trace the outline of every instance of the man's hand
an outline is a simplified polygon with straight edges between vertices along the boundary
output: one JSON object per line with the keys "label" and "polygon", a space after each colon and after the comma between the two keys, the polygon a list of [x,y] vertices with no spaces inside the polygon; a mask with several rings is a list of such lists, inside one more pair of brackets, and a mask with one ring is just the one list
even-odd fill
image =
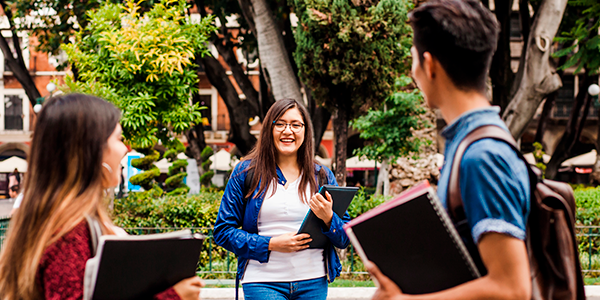
{"label": "man's hand", "polygon": [[268,248],[269,250],[288,253],[297,251],[305,249],[309,247],[308,243],[312,241],[309,234],[304,233],[298,234],[291,232],[275,237],[271,237]]}
{"label": "man's hand", "polygon": [[373,278],[376,280],[378,287],[372,299],[373,300],[398,300],[402,299],[402,293],[400,289],[393,281],[383,274],[375,264],[370,261],[366,261],[364,265],[367,269]]}
{"label": "man's hand", "polygon": [[320,193],[314,194],[309,202],[309,206],[311,210],[319,219],[323,220],[328,228],[330,227],[332,220],[333,215],[333,211],[332,207],[333,201],[331,196],[328,191],[326,193],[327,199],[325,199]]}

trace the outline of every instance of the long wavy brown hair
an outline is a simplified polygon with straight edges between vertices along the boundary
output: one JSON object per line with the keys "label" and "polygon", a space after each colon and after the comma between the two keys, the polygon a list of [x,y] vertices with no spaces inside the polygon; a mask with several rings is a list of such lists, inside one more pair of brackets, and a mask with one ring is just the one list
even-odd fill
{"label": "long wavy brown hair", "polygon": [[283,99],[275,102],[269,110],[264,119],[259,139],[253,149],[243,160],[251,160],[248,171],[253,170],[253,175],[251,187],[246,197],[251,197],[254,191],[260,186],[259,191],[256,195],[263,195],[267,191],[269,187],[276,184],[277,175],[276,171],[277,161],[277,150],[274,142],[273,131],[274,121],[278,120],[287,111],[294,108],[298,109],[303,119],[304,127],[304,142],[299,148],[297,154],[297,162],[302,175],[298,190],[300,198],[305,204],[307,201],[305,192],[309,187],[311,194],[315,193],[317,186],[317,182],[315,178],[315,159],[313,142],[313,126],[307,110],[302,104],[293,99]]}
{"label": "long wavy brown hair", "polygon": [[55,97],[47,101],[38,117],[32,140],[24,189],[24,197],[21,205],[12,218],[4,245],[0,257],[0,298],[4,300],[27,299],[39,299],[43,297],[35,279],[44,250],[84,220],[87,214],[99,219],[104,233],[113,234],[103,195],[103,188],[108,182],[107,174],[102,171],[102,158],[108,139],[118,124],[121,112],[113,105],[97,97],[78,94],[70,94]]}

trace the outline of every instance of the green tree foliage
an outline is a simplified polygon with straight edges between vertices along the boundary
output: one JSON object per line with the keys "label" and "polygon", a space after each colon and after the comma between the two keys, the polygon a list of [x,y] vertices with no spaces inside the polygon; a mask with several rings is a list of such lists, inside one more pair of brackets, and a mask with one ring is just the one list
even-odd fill
{"label": "green tree foliage", "polygon": [[190,105],[190,95],[197,90],[198,77],[194,64],[195,55],[204,55],[208,53],[206,46],[207,37],[214,29],[210,24],[212,18],[203,18],[199,24],[193,24],[185,17],[185,12],[188,7],[184,0],[162,0],[142,15],[140,6],[132,0],[127,0],[125,5],[107,4],[95,11],[88,12],[89,23],[83,32],[75,33],[75,43],[64,46],[70,61],[78,71],[78,81],[69,75],[65,80],[69,90],[97,95],[115,103],[123,112],[122,122],[124,138],[134,148],[150,148],[159,141],[168,146],[172,143],[174,135],[183,132],[196,123],[201,122],[200,107],[196,104]]}
{"label": "green tree foliage", "polygon": [[[38,51],[54,55],[59,55],[61,45],[71,43],[71,38],[78,32],[87,26],[89,20],[87,12],[93,10],[98,9],[103,3],[121,3],[125,0],[87,0],[83,1],[79,0],[7,0],[6,2],[13,10],[13,16],[15,20],[15,25],[18,31],[25,31],[36,37],[38,43],[35,48]],[[159,0],[147,0],[137,4],[145,11],[149,10],[154,4],[159,2]],[[56,68],[61,69],[67,66],[65,61]]]}
{"label": "green tree foliage", "polygon": [[413,136],[414,131],[430,125],[424,122],[421,117],[425,112],[422,95],[419,90],[404,91],[412,82],[411,78],[407,76],[401,76],[396,81],[395,85],[396,91],[384,101],[384,109],[379,110],[370,108],[367,113],[351,122],[351,126],[360,132],[360,137],[367,141],[367,145],[354,151],[354,155],[362,156],[382,162],[385,160],[394,160],[401,156],[405,156],[418,151],[424,141]]}
{"label": "green tree foliage", "polygon": [[[408,11],[414,6],[409,0],[383,0],[370,7],[356,6],[350,0],[294,0],[294,9],[299,18],[299,23],[295,35],[297,46],[294,57],[298,66],[301,79],[310,87],[318,103],[326,105],[330,110],[344,107],[350,112],[357,112],[366,107],[377,107],[389,95],[393,92],[393,84],[396,77],[407,72],[409,67],[408,60],[412,43],[411,29],[407,22]],[[342,97],[334,97],[338,92],[343,92]]]}
{"label": "green tree foliage", "polygon": [[564,69],[576,66],[577,68],[574,74],[578,74],[580,70],[584,68],[588,71],[590,75],[597,74],[600,70],[600,36],[597,34],[600,26],[600,3],[596,0],[578,0],[574,1],[569,1],[569,6],[577,8],[581,10],[581,14],[577,16],[574,26],[570,27],[570,31],[564,32],[554,40],[569,46],[555,53],[555,57],[569,56],[565,64],[559,68]]}
{"label": "green tree foliage", "polygon": [[[85,1],[69,0],[9,0],[6,2],[14,8],[14,18],[19,21],[14,23],[20,31],[27,31],[37,38],[36,50],[50,54],[58,55],[62,44],[70,43],[70,38],[89,22],[86,12],[98,8],[103,1],[99,0],[89,0]],[[57,69],[63,69],[67,65],[61,64]]]}
{"label": "green tree foliage", "polygon": [[188,161],[185,159],[177,159],[177,155],[185,150],[185,146],[177,140],[177,142],[172,148],[165,152],[165,156],[168,161],[172,163],[168,170],[168,175],[169,177],[165,180],[165,184],[169,195],[180,195],[187,194],[190,189],[183,181],[186,176],[187,176],[186,169],[188,165]]}
{"label": "green tree foliage", "polygon": [[140,158],[134,159],[131,162],[132,166],[136,168],[145,171],[135,175],[130,178],[130,182],[135,185],[139,185],[147,191],[154,189],[158,189],[155,180],[156,177],[160,176],[160,170],[154,164],[160,157],[160,153],[154,149],[148,148],[142,149],[138,147],[138,151],[146,156]]}
{"label": "green tree foliage", "polygon": [[542,173],[542,176],[544,176],[546,169],[546,165],[544,162],[543,158],[545,154],[544,150],[543,149],[543,145],[540,143],[536,142],[534,143],[533,144],[534,148],[533,155],[536,162],[536,167],[539,168]]}
{"label": "green tree foliage", "polygon": [[209,159],[214,153],[213,149],[209,146],[208,146],[203,149],[203,150],[201,154],[201,158],[203,162],[201,166],[202,170],[202,174],[200,177],[200,181],[203,187],[207,187],[211,185],[212,178],[214,175],[214,171],[210,170],[210,166],[213,162]]}

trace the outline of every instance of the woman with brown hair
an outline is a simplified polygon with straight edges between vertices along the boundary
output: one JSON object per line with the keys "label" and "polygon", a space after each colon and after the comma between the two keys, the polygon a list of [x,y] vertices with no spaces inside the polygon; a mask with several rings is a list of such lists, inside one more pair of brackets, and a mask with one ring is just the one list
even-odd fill
{"label": "woman with brown hair", "polygon": [[[313,130],[309,115],[305,107],[294,99],[284,99],[276,102],[266,114],[256,147],[235,167],[224,193],[214,229],[215,243],[238,255],[238,265],[236,283],[241,280],[245,299],[327,299],[327,282],[332,282],[340,273],[341,265],[334,247],[345,249],[349,242],[342,225],[350,219],[347,213],[341,218],[333,212],[331,196],[327,194],[327,199],[317,193],[320,184],[337,185],[334,174],[328,169],[317,163],[314,157]],[[297,234],[303,220],[310,208],[324,223],[322,230],[330,242],[325,249],[308,249],[308,244],[311,240],[309,234]]]}
{"label": "woman with brown hair", "polygon": [[[70,94],[56,97],[48,100],[38,117],[32,140],[28,171],[26,177],[22,204],[13,217],[0,257],[0,300],[30,299],[82,299],[85,266],[88,259],[92,257],[90,233],[85,217],[95,218],[100,223],[103,234],[116,234],[107,212],[103,194],[105,189],[118,185],[120,179],[119,164],[127,149],[121,140],[120,111],[113,105],[97,97],[78,94]],[[155,296],[156,299],[199,299],[199,293],[202,282],[197,276],[181,281],[173,287]]]}

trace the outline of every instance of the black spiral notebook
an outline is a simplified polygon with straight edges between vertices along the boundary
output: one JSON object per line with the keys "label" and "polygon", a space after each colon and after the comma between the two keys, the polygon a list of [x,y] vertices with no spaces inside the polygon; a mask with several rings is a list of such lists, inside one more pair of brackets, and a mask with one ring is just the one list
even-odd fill
{"label": "black spiral notebook", "polygon": [[87,262],[84,295],[84,299],[102,300],[107,299],[115,300],[122,299],[152,299],[154,295],[171,287],[183,279],[194,276],[202,247],[204,236],[197,234],[192,234],[188,229],[176,232],[136,236],[101,236],[98,242],[97,255]]}
{"label": "black spiral notebook", "polygon": [[394,199],[356,218],[344,226],[345,230],[361,259],[373,261],[382,272],[397,284],[405,294],[425,294],[444,290],[478,278],[480,274],[459,235],[433,189],[427,182],[423,182],[399,195]]}

